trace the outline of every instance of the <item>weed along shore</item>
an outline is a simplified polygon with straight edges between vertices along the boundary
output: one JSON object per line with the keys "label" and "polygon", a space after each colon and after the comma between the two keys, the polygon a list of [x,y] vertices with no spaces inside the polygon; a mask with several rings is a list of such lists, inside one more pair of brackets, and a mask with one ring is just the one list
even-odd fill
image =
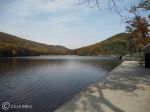
{"label": "weed along shore", "polygon": [[56,110],[54,111],[57,112],[150,112],[150,70],[140,66],[137,61],[124,61],[123,63],[110,72],[105,77],[94,84],[88,87],[84,90],[78,94],[76,95],[69,101]]}

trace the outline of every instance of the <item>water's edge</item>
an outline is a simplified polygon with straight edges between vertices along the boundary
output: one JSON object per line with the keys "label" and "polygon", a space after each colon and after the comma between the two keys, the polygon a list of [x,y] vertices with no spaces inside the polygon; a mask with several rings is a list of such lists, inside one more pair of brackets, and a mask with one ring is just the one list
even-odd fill
{"label": "water's edge", "polygon": [[55,112],[61,112],[59,110],[70,103],[72,100],[79,96],[81,96],[79,95],[86,91],[91,87],[98,83],[99,82],[101,82],[105,80],[105,78],[109,76],[110,74],[111,76],[111,73],[121,66],[121,64],[125,61],[122,61],[118,64],[120,65],[118,65],[113,69],[102,76],[102,77],[92,84],[91,84],[86,87],[82,89],[71,97],[67,100],[65,101],[67,102],[65,102],[61,105],[57,107],[54,111]]}

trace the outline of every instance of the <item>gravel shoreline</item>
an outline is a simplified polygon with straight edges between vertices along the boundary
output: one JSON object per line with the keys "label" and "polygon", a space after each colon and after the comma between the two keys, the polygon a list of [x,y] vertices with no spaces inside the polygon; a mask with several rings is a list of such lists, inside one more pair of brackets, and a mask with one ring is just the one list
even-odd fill
{"label": "gravel shoreline", "polygon": [[150,112],[150,69],[148,69],[141,67],[140,66],[137,61],[124,61],[123,63],[107,74],[106,73],[106,77],[105,77],[94,84],[88,87],[84,90],[78,94],[76,95],[69,101],[56,110],[54,111],[57,112]]}

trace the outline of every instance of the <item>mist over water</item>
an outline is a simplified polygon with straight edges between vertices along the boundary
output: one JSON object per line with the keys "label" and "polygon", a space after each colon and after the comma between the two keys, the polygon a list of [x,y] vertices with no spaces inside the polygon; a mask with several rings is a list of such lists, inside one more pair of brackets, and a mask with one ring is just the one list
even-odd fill
{"label": "mist over water", "polygon": [[66,101],[70,99],[73,95],[77,93],[89,85],[95,82],[101,78],[109,71],[110,71],[119,64],[118,60],[114,58],[110,57],[95,57],[89,56],[91,57],[77,56],[39,56],[35,57],[28,57],[6,58],[0,58],[0,106],[4,102],[8,102],[11,104],[27,104],[32,105],[32,109],[8,109],[8,112],[25,112],[50,112],[52,111],[61,105]]}

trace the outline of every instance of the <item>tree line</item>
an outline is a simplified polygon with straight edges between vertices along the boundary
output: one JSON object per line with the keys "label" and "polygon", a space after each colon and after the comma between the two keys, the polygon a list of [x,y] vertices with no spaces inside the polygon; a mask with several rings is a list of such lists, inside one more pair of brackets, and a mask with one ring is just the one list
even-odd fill
{"label": "tree line", "polygon": [[1,32],[0,33],[0,56],[3,57],[20,56],[30,56],[47,55],[62,55],[71,54],[72,52],[71,50],[62,46],[58,46],[48,45],[40,43],[35,42],[28,40],[23,39],[12,35]]}

